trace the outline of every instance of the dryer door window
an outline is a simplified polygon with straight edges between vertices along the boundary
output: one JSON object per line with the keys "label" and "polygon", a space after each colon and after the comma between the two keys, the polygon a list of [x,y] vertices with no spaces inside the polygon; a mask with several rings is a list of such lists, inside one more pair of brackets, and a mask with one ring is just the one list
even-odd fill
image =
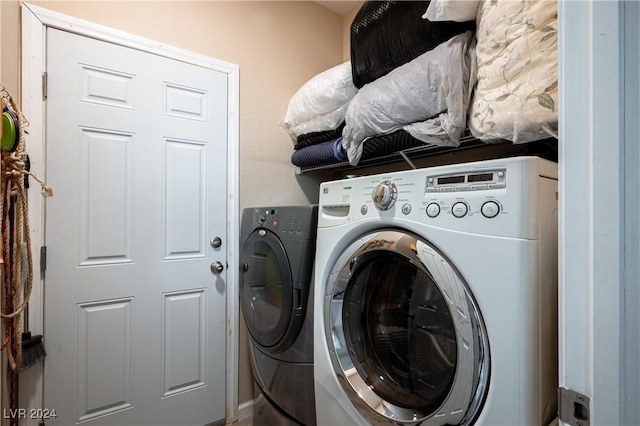
{"label": "dryer door window", "polygon": [[302,321],[298,321],[295,314],[300,308],[300,300],[299,290],[294,288],[288,257],[280,239],[272,232],[262,228],[254,230],[245,243],[241,254],[240,295],[240,303],[245,322],[252,338],[257,344],[274,352],[283,351],[291,345],[300,329]]}
{"label": "dryer door window", "polygon": [[371,409],[372,421],[383,416],[395,421],[414,423],[418,420],[437,419],[438,424],[456,424],[469,421],[478,411],[487,388],[488,350],[482,319],[462,278],[435,248],[413,235],[396,231],[374,232],[353,244],[338,261],[331,276],[337,277],[329,284],[332,294],[331,303],[324,312],[331,327],[328,336],[334,366],[338,374],[346,379],[342,381],[348,394],[361,405],[363,400]]}

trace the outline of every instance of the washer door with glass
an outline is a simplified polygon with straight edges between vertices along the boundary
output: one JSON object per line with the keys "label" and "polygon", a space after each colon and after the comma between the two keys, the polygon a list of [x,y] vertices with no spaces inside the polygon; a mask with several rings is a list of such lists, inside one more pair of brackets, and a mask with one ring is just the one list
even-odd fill
{"label": "washer door with glass", "polygon": [[240,302],[243,316],[252,339],[259,346],[272,353],[279,353],[289,348],[296,338],[303,324],[303,317],[300,313],[304,308],[301,290],[294,287],[291,270],[285,247],[275,233],[263,228],[258,228],[252,232],[244,244],[240,260],[241,269],[240,280]]}
{"label": "washer door with glass", "polygon": [[373,424],[384,423],[450,425],[472,423],[480,412],[488,387],[489,351],[486,331],[476,304],[462,277],[440,252],[426,241],[412,234],[395,230],[371,232],[354,242],[345,250],[332,269],[327,288],[328,302],[325,306],[326,334],[334,369],[343,388],[364,417]]}

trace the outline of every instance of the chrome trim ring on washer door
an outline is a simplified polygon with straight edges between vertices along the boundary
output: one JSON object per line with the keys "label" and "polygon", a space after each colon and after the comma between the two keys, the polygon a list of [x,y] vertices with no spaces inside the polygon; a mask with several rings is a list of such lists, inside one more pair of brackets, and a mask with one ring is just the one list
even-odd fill
{"label": "chrome trim ring on washer door", "polygon": [[326,291],[325,310],[326,336],[332,363],[339,382],[355,406],[366,419],[374,424],[387,423],[438,425],[470,423],[478,415],[488,388],[489,350],[486,331],[480,313],[466,284],[454,267],[430,244],[410,233],[394,230],[384,230],[369,233],[351,244],[338,259],[330,275]]}

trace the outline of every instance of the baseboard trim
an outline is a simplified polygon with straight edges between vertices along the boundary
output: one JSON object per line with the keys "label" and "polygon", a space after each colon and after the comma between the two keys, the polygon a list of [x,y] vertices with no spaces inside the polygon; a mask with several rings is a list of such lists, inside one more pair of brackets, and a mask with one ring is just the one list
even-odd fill
{"label": "baseboard trim", "polygon": [[254,400],[252,399],[253,400],[246,401],[238,405],[238,420],[239,421],[252,417],[254,413]]}

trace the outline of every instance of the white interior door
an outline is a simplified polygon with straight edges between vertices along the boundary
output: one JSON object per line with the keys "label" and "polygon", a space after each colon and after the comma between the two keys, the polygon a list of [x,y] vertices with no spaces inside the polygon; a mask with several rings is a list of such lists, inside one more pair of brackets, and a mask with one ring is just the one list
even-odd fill
{"label": "white interior door", "polygon": [[[56,410],[56,418],[47,420],[47,424],[160,425],[201,425],[225,418],[225,325],[227,191],[227,77],[225,73],[55,29],[47,29],[46,180],[56,194],[45,202],[45,243],[48,251],[45,278],[45,338],[48,352],[44,376],[44,407]],[[225,270],[215,274],[209,265],[219,261]],[[219,236],[222,246],[215,248],[209,242]]]}

